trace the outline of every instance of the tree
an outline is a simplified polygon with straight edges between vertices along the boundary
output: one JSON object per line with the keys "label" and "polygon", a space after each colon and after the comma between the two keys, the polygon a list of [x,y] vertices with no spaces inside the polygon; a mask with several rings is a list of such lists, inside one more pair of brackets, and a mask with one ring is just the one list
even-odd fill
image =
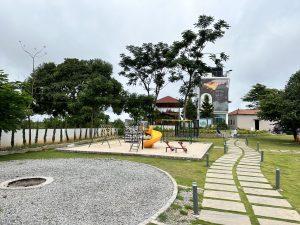
{"label": "tree", "polygon": [[132,119],[133,117],[134,122],[137,123],[137,122],[146,118],[149,118],[149,115],[152,111],[152,107],[151,105],[153,101],[153,97],[151,96],[143,95],[139,95],[135,93],[131,94],[127,94],[126,99],[125,105],[124,107],[124,111],[129,114]]}
{"label": "tree", "polygon": [[153,101],[151,104],[152,108],[151,113],[153,111],[156,101],[160,92],[165,86],[165,77],[170,71],[169,67],[171,62],[169,55],[169,46],[166,44],[161,42],[157,44],[148,43],[144,43],[141,47],[132,45],[125,47],[129,51],[129,55],[121,54],[121,58],[120,65],[123,70],[119,74],[124,77],[128,78],[128,85],[134,85],[140,84],[146,92],[148,97],[153,95]]}
{"label": "tree", "polygon": [[260,111],[258,115],[262,119],[268,120],[277,123],[287,131],[292,131],[295,141],[297,141],[297,129],[300,128],[300,71],[298,71],[292,75],[288,82],[283,91],[279,90],[274,90],[266,94],[260,101],[259,107]]}
{"label": "tree", "polygon": [[187,103],[186,112],[186,118],[191,120],[195,120],[197,117],[197,107],[195,103],[193,102],[191,98],[190,97]]}
{"label": "tree", "polygon": [[260,100],[264,98],[267,95],[271,93],[269,92],[275,91],[274,89],[270,89],[268,88],[264,85],[258,83],[254,85],[253,85],[251,90],[242,98],[243,101],[251,103],[246,106],[253,109],[255,109],[259,108],[260,102]]}
{"label": "tree", "polygon": [[[183,105],[184,118],[186,118],[186,111],[187,103],[189,98],[193,97],[194,93],[194,88],[200,84],[201,79],[206,73],[211,72],[211,68],[204,62],[203,58],[204,54],[203,51],[208,43],[212,43],[214,44],[216,40],[224,36],[225,30],[229,28],[229,25],[224,20],[220,20],[214,23],[214,18],[210,16],[201,15],[195,25],[196,31],[191,30],[187,30],[182,33],[182,37],[181,41],[174,42],[171,48],[173,53],[171,54],[174,58],[173,62],[179,72],[173,73],[170,79],[171,82],[179,81],[183,82],[179,90],[180,94],[184,96],[184,107]],[[221,53],[219,59],[212,53],[210,57],[218,66],[222,66],[222,62],[227,60],[228,56],[224,53]]]}
{"label": "tree", "polygon": [[7,78],[8,75],[3,72],[3,70],[0,70],[0,127],[0,140],[2,131],[16,131],[22,124],[23,119],[26,117],[27,108],[31,101],[30,96],[20,90],[20,83],[16,82],[9,82]]}
{"label": "tree", "polygon": [[208,118],[212,118],[213,116],[214,107],[213,106],[210,102],[208,95],[205,95],[204,97],[204,101],[202,103],[200,113],[201,113],[201,117],[206,118],[207,122],[207,126],[208,124]]}

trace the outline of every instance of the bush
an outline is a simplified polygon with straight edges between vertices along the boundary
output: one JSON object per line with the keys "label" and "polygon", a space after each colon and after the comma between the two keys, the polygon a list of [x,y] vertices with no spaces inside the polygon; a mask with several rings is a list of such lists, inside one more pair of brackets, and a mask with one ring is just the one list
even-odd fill
{"label": "bush", "polygon": [[120,135],[124,135],[125,129],[125,123],[120,119],[115,120],[112,124],[113,126],[113,127],[118,129],[118,134]]}

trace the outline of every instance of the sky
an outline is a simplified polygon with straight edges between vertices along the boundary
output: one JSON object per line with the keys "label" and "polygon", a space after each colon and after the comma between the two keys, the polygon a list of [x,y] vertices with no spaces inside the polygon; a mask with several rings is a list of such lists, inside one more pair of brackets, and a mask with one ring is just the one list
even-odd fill
{"label": "sky", "polygon": [[[184,30],[193,28],[193,24],[197,21],[198,16],[203,14],[212,16],[216,19],[225,19],[231,27],[226,33],[224,37],[206,48],[204,52],[225,52],[231,57],[225,65],[225,70],[233,70],[230,74],[230,83],[229,98],[232,102],[229,107],[230,111],[245,106],[241,99],[254,84],[261,83],[273,88],[283,88],[291,75],[300,69],[299,55],[300,51],[300,0],[294,0],[222,0],[98,0],[0,0],[0,68],[9,74],[9,80],[24,80],[30,73],[32,69],[31,59],[22,50],[19,41],[25,44],[28,51],[45,45],[47,54],[37,59],[36,64],[52,61],[59,64],[66,58],[72,58],[87,59],[100,58],[111,63],[114,69],[114,76],[124,85],[126,89],[144,93],[142,87],[132,87],[126,86],[126,78],[118,76],[120,53],[126,53],[126,45],[140,45],[147,42],[157,43],[161,41],[170,44],[174,41],[180,40],[180,35]],[[180,83],[169,84],[162,90],[160,97],[168,96],[179,97],[178,91]],[[121,118],[126,119],[127,115],[123,114]],[[117,117],[108,112],[113,119]]]}

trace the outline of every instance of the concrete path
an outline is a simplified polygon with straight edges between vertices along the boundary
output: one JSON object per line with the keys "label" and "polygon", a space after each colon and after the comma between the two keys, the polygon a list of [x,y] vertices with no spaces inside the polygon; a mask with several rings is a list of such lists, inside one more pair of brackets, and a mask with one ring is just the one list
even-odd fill
{"label": "concrete path", "polygon": [[[297,211],[293,209],[287,200],[283,198],[281,194],[271,186],[269,182],[262,173],[260,167],[260,153],[248,147],[241,141],[236,141],[232,139],[227,142],[228,152],[213,163],[207,171],[203,197],[202,208],[199,219],[212,223],[223,224],[234,224],[238,225],[259,224],[265,225],[274,224],[290,225],[297,224],[299,225],[300,217]],[[250,220],[249,215],[254,213],[256,218]]]}

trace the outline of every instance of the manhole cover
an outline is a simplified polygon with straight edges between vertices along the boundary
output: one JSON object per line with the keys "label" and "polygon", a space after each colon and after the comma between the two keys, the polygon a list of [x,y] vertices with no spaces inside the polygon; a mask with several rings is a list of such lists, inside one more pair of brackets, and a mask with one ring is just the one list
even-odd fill
{"label": "manhole cover", "polygon": [[10,180],[0,183],[0,188],[3,189],[23,189],[36,188],[44,186],[52,182],[54,178],[50,177],[24,177],[22,178],[18,178]]}

